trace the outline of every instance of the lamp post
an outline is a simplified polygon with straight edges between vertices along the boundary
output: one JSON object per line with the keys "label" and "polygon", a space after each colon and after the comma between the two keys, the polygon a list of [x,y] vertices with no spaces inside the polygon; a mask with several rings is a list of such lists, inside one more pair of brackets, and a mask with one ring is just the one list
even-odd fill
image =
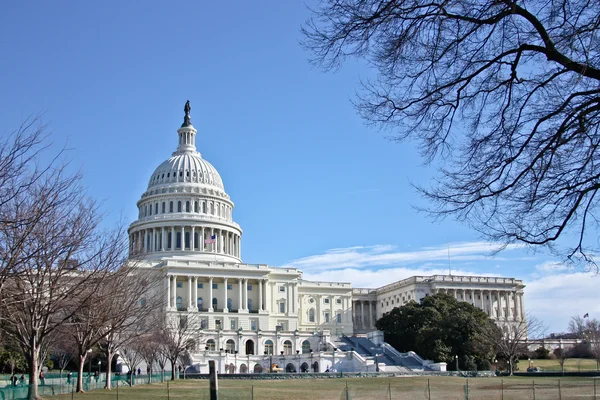
{"label": "lamp post", "polygon": [[455,355],[456,369],[457,373],[459,371],[458,356],[459,355]]}
{"label": "lamp post", "polygon": [[89,357],[89,361],[88,376],[91,376],[91,361],[92,355],[91,357],[92,349],[88,349],[86,352],[88,357]]}
{"label": "lamp post", "polygon": [[335,360],[336,348],[333,348],[333,356],[332,369],[336,368],[335,367]]}
{"label": "lamp post", "polygon": [[378,359],[379,353],[378,355],[376,352],[375,357],[376,372],[379,372]]}
{"label": "lamp post", "polygon": [[531,363],[531,358],[528,358],[528,368],[531,368],[532,362]]}

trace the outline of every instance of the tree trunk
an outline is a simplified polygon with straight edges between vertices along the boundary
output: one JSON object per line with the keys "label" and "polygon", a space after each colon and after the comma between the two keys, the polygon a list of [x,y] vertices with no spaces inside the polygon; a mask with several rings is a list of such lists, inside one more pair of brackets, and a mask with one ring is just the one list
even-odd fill
{"label": "tree trunk", "polygon": [[513,374],[513,361],[512,357],[509,357],[509,375],[512,376]]}
{"label": "tree trunk", "polygon": [[165,380],[165,372],[164,367],[162,367],[161,371],[162,377],[161,379],[162,381],[163,384]]}
{"label": "tree trunk", "polygon": [[105,389],[111,390],[111,385],[112,365],[112,361],[113,355],[112,351],[108,350],[107,351],[106,353],[108,362],[107,363],[106,378]]}
{"label": "tree trunk", "polygon": [[38,358],[39,350],[35,347],[32,351],[31,358],[29,361],[29,378],[28,393],[27,400],[35,400],[39,399],[38,392],[38,379],[39,375],[38,366]]}
{"label": "tree trunk", "polygon": [[79,356],[78,374],[76,392],[81,393],[79,392],[84,392],[83,387],[83,372],[84,366],[86,359],[87,353],[83,353],[85,354]]}
{"label": "tree trunk", "polygon": [[174,360],[170,360],[172,369],[172,378],[170,379],[175,380],[176,378],[176,374],[175,367],[176,361]]}

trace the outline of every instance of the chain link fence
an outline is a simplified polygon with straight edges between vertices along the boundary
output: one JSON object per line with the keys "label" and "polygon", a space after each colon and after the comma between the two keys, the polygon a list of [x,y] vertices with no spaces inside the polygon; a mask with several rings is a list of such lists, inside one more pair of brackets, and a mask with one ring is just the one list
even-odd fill
{"label": "chain link fence", "polygon": [[[302,400],[376,400],[423,400],[440,399],[473,400],[477,399],[520,400],[544,400],[548,399],[569,400],[600,400],[600,394],[596,378],[565,378],[561,379],[547,378],[534,379],[513,377],[509,378],[410,377],[397,377],[399,378],[305,379],[260,380],[230,380],[224,379],[219,381],[219,400],[287,399]],[[46,378],[45,384],[39,386],[39,395],[44,398],[82,400],[172,400],[209,400],[208,380],[193,379],[162,382],[162,375],[141,375],[134,378],[134,385],[130,387],[127,376],[115,376],[112,380],[112,391],[104,390],[105,382],[100,378],[96,381],[95,377],[84,377],[84,390],[89,393],[74,393],[74,377],[68,385],[66,378]],[[0,400],[17,400],[26,399],[28,387],[24,386],[11,386],[0,389]]]}

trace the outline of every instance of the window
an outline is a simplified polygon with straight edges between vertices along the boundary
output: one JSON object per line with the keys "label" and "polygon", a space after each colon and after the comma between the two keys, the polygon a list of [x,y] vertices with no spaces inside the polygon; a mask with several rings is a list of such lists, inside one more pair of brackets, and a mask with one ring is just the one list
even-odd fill
{"label": "window", "polygon": [[172,213],[173,211],[173,204],[172,200],[169,204],[169,212]]}
{"label": "window", "polygon": [[342,299],[338,298],[337,300],[336,298],[336,304],[342,304]]}
{"label": "window", "polygon": [[314,298],[310,297],[312,298],[309,298],[308,302],[309,300],[309,304],[310,302],[311,304],[314,303],[315,299],[314,301]]}
{"label": "window", "polygon": [[307,340],[306,340],[302,342],[302,354],[306,354],[310,352],[310,342]]}
{"label": "window", "polygon": [[258,326],[257,320],[253,319],[250,322],[250,329],[254,331],[258,330],[257,329],[257,325]]}
{"label": "window", "polygon": [[236,328],[236,321],[237,323],[236,319],[230,319],[230,328],[231,330],[235,330]]}
{"label": "window", "polygon": [[284,355],[292,355],[292,352],[293,350],[291,341],[287,340],[286,340],[283,345],[284,351]]}
{"label": "window", "polygon": [[177,288],[181,288],[183,287],[183,283],[181,282],[177,282],[176,286]]}
{"label": "window", "polygon": [[181,248],[182,243],[181,240],[182,239],[181,236],[181,232],[177,232],[176,235],[176,246],[177,248]]}
{"label": "window", "polygon": [[228,310],[232,310],[232,300],[233,299],[229,298],[227,300],[227,308]]}
{"label": "window", "polygon": [[273,342],[270,340],[266,340],[264,346],[266,355],[273,355]]}
{"label": "window", "polygon": [[218,330],[222,329],[221,322],[221,320],[217,320],[219,319],[215,320],[215,328]]}
{"label": "window", "polygon": [[213,283],[212,286],[213,289],[218,289],[218,284],[217,283]]}
{"label": "window", "polygon": [[342,322],[342,315],[341,313],[337,313],[336,317],[336,321],[338,324]]}
{"label": "window", "polygon": [[329,323],[330,321],[330,316],[328,312],[326,312],[325,314],[324,312],[325,323]]}
{"label": "window", "polygon": [[200,310],[202,310],[203,303],[203,299],[200,297],[198,297],[197,300],[197,308]]}
{"label": "window", "polygon": [[202,213],[205,213],[206,215],[206,204],[204,201],[202,204]]}
{"label": "window", "polygon": [[212,301],[213,310],[214,309],[216,309],[218,304],[217,298],[213,298]]}
{"label": "window", "polygon": [[248,298],[247,305],[249,311],[252,310],[252,301],[253,300],[249,299]]}
{"label": "window", "polygon": [[153,213],[158,214],[158,203],[155,203],[155,212]]}
{"label": "window", "polygon": [[279,286],[279,292],[285,292],[285,286]]}
{"label": "window", "polygon": [[202,289],[203,287],[203,283],[198,283],[197,286],[198,289]]}
{"label": "window", "polygon": [[250,291],[252,290],[252,285],[247,285],[247,290]]}
{"label": "window", "polygon": [[150,203],[149,210],[149,215],[152,215],[152,206]]}
{"label": "window", "polygon": [[200,328],[202,329],[206,329],[208,327],[208,323],[206,318],[202,318],[200,321]]}
{"label": "window", "polygon": [[177,310],[182,310],[183,306],[182,305],[182,297],[180,296],[179,295],[176,299],[176,306]]}
{"label": "window", "polygon": [[163,203],[162,201],[162,212],[164,215],[165,211],[165,206],[166,206],[164,201]]}
{"label": "window", "polygon": [[226,351],[228,351],[230,353],[234,353],[235,351],[235,344],[234,340],[230,339],[226,341]]}
{"label": "window", "polygon": [[210,351],[215,351],[216,345],[215,346],[215,341],[212,339],[208,339],[206,343],[206,349]]}
{"label": "window", "polygon": [[309,322],[315,323],[315,311],[314,309],[310,309],[308,313]]}
{"label": "window", "polygon": [[199,212],[198,207],[198,202],[196,201],[194,201],[194,212],[197,213]]}
{"label": "window", "polygon": [[182,212],[182,205],[181,201],[178,201],[177,206],[177,210],[178,212]]}
{"label": "window", "polygon": [[190,212],[190,202],[188,201],[186,201],[186,212]]}
{"label": "window", "polygon": [[227,284],[227,290],[232,290],[232,284]]}
{"label": "window", "polygon": [[324,301],[325,304],[329,304],[329,299],[327,298],[325,298]]}
{"label": "window", "polygon": [[284,302],[280,302],[279,305],[279,309],[280,313],[285,313],[285,308],[286,310],[285,304]]}

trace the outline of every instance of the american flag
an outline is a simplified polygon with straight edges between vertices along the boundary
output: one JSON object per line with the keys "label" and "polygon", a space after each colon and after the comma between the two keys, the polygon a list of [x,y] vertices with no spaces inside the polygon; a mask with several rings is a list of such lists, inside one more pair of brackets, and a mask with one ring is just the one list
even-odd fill
{"label": "american flag", "polygon": [[204,242],[206,244],[212,244],[216,242],[216,235],[212,235],[209,239],[205,239]]}

